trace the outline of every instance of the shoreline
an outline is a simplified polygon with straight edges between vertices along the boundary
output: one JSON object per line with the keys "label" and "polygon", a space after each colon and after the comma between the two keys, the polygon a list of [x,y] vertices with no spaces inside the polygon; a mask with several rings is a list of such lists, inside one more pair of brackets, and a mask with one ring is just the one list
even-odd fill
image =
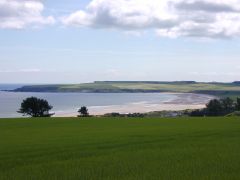
{"label": "shoreline", "polygon": [[[88,107],[90,115],[100,116],[105,114],[112,113],[128,114],[135,113],[147,113],[161,111],[177,111],[188,110],[201,109],[206,107],[207,106],[202,104],[194,105],[182,105],[170,104],[154,105],[154,104],[150,106],[152,107],[140,106],[134,106],[124,105],[120,106],[114,105],[116,106],[103,106],[95,107],[97,106]],[[66,112],[68,111],[62,112],[58,112],[52,117],[75,117],[78,115],[77,110],[74,112]]]}
{"label": "shoreline", "polygon": [[[7,92],[1,91],[0,94],[4,101],[10,103],[9,110],[8,108],[2,109],[3,117],[21,117],[21,115],[17,114],[16,111],[19,107],[20,104],[23,99],[30,96],[34,96],[45,99],[49,100],[50,104],[54,107],[50,113],[55,113],[54,117],[75,117],[78,115],[77,110],[82,106],[86,106],[89,110],[90,115],[102,115],[110,113],[119,113],[123,114],[136,113],[147,113],[157,111],[179,111],[189,109],[200,109],[205,107],[209,100],[217,98],[216,96],[209,95],[203,94],[189,93],[185,93],[167,92],[157,93],[160,95],[151,95],[156,93],[104,93],[109,95],[101,95],[102,93],[96,93],[92,96],[93,93],[75,93],[69,96],[65,94],[55,93],[55,96],[51,93],[21,93]],[[120,100],[121,98],[130,98],[130,99]],[[12,99],[8,102],[6,98]],[[135,96],[135,94],[137,95],[133,98],[129,97]],[[150,94],[148,99],[148,95],[143,94]]]}
{"label": "shoreline", "polygon": [[[118,105],[98,106],[91,106],[87,107],[91,115],[103,115],[109,113],[118,113],[122,114],[139,113],[146,113],[160,111],[175,111],[199,109],[205,108],[207,103],[210,100],[216,98],[213,96],[207,95],[203,95],[191,93],[171,93],[177,95],[177,98],[172,100],[165,101],[161,103],[157,104],[150,103],[145,101],[140,102],[130,103],[122,105]],[[56,111],[56,115],[53,116],[56,117],[75,117],[78,115],[77,110],[75,111],[70,110],[68,111]],[[190,94],[191,96],[188,95]]]}

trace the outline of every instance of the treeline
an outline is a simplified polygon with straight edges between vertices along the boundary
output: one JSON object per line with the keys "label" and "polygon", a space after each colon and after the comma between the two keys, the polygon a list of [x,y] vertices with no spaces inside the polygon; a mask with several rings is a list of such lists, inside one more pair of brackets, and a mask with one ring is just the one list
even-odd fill
{"label": "treeline", "polygon": [[209,102],[204,109],[196,110],[193,111],[188,115],[193,116],[225,116],[236,111],[240,111],[240,98],[237,98],[236,101],[232,100],[231,98],[227,97],[228,98],[220,99],[214,99]]}

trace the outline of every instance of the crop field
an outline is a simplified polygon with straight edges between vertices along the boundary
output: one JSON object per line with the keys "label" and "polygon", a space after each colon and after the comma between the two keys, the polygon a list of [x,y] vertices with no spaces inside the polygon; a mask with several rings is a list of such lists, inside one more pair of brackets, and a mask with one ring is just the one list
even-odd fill
{"label": "crop field", "polygon": [[240,176],[240,119],[236,117],[226,118],[170,118],[168,119],[160,118],[78,118],[14,119],[0,119],[0,179],[5,180],[32,179],[36,180],[61,179],[70,179],[93,180],[97,179],[112,180],[130,180],[172,179],[215,179],[238,180]]}
{"label": "crop field", "polygon": [[201,83],[195,83],[191,84],[185,83],[161,83],[157,84],[151,83],[130,83],[113,82],[109,83],[103,82],[96,82],[94,83],[79,84],[67,85],[43,85],[27,86],[25,87],[31,89],[31,88],[39,90],[39,91],[54,88],[56,88],[52,90],[63,92],[66,91],[93,90],[157,90],[166,91],[187,92],[193,92],[198,90],[205,91],[203,90],[210,91],[240,91],[240,85],[230,84]]}
{"label": "crop field", "polygon": [[48,91],[46,90],[60,92],[68,91],[91,90],[157,90],[166,91],[187,92],[192,92],[200,90],[203,91],[240,91],[240,85],[236,84],[228,83],[176,83],[172,82],[168,83],[152,83],[138,82],[140,83],[134,82],[96,82],[92,83],[79,84],[59,85],[39,85],[25,86],[22,88],[20,88],[20,90],[31,91]]}
{"label": "crop field", "polygon": [[20,92],[91,92],[113,93],[134,92],[167,92],[190,93],[196,93],[213,95],[221,97],[230,97],[235,98],[240,95],[240,87],[239,83],[203,83],[195,82],[191,83],[187,82],[140,82],[120,82],[116,81],[108,82],[103,82],[99,81],[97,82],[81,84],[76,84],[54,85],[36,85],[24,86],[13,91]]}

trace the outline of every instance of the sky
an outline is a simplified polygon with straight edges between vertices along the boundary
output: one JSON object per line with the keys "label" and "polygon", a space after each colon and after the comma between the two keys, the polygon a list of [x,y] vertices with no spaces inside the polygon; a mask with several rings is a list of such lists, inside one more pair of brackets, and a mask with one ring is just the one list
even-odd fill
{"label": "sky", "polygon": [[46,84],[51,83],[80,83],[107,80],[172,81],[191,80],[205,82],[217,81],[222,82],[230,82],[240,80],[240,0],[150,0],[56,0],[0,0],[0,83]]}

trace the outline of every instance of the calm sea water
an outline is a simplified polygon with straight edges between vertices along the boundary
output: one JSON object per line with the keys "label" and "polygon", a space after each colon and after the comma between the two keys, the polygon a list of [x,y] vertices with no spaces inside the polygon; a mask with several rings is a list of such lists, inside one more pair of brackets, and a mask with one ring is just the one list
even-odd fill
{"label": "calm sea water", "polygon": [[[163,104],[167,102],[176,101],[178,104],[185,100],[190,104],[196,102],[196,97],[192,97],[192,94],[185,94],[181,97],[179,94],[163,93],[24,93],[6,92],[0,91],[0,117],[22,117],[17,112],[23,99],[27,98],[32,96],[45,99],[54,107],[52,111],[56,113],[57,116],[63,116],[74,115],[81,106],[86,106],[89,108],[90,112],[96,114],[104,112],[141,112],[143,108],[149,111],[154,110],[158,110],[158,105]],[[212,97],[202,95],[202,96],[197,95],[198,103],[205,103]],[[8,88],[5,84],[4,89]],[[10,87],[7,89],[11,89]]]}
{"label": "calm sea water", "polygon": [[70,113],[71,112],[77,111],[78,108],[82,106],[95,107],[101,107],[118,105],[122,105],[132,103],[138,103],[145,102],[154,104],[169,100],[175,97],[174,95],[166,94],[144,94],[140,93],[132,94],[127,93],[121,94],[115,94],[109,93],[105,94],[99,93],[20,93],[4,92],[0,92],[0,117],[17,117],[20,115],[16,111],[18,110],[23,99],[27,98],[32,96],[46,99],[54,107],[53,111],[60,115],[66,112]]}

